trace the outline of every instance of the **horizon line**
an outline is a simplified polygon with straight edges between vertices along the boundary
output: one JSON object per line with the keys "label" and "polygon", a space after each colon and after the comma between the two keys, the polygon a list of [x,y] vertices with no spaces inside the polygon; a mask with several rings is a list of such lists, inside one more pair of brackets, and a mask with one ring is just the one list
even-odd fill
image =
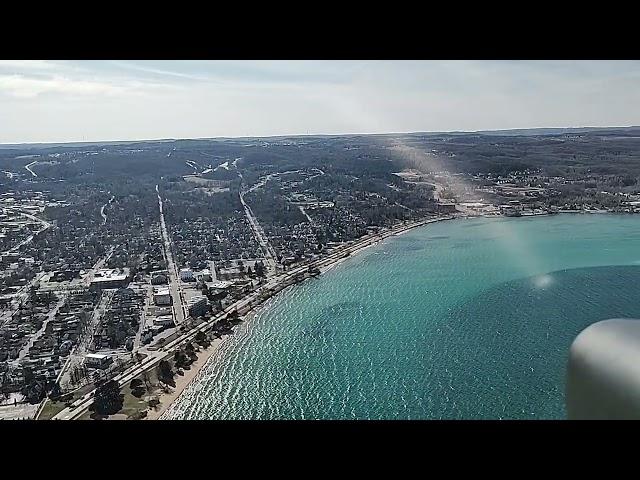
{"label": "horizon line", "polygon": [[541,130],[580,130],[613,129],[625,129],[640,128],[640,125],[606,125],[602,126],[569,126],[551,127],[547,126],[473,130],[414,131],[378,132],[319,133],[300,133],[269,135],[216,136],[211,137],[155,138],[109,140],[84,140],[17,142],[0,142],[0,147],[39,145],[62,145],[85,144],[116,143],[166,142],[174,142],[182,140],[229,140],[303,137],[336,137],[359,136],[404,135],[429,134],[433,135],[442,134],[483,134],[495,132],[511,132]]}

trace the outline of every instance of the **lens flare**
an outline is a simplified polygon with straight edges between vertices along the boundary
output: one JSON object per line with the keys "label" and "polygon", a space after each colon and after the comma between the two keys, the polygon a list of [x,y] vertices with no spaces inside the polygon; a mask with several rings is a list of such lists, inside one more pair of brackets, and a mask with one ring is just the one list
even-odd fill
{"label": "lens flare", "polygon": [[533,281],[536,288],[545,288],[549,286],[553,283],[553,279],[550,275],[546,274],[535,277]]}
{"label": "lens flare", "polygon": [[[423,146],[419,148],[409,144],[398,136],[384,136],[374,137],[390,156],[402,159],[407,168],[413,168],[431,177],[434,188],[434,199],[439,200],[441,195],[445,190],[453,196],[459,214],[465,216],[478,216],[459,203],[463,197],[466,202],[484,202],[472,181],[459,174],[452,174],[447,165],[448,155],[434,150],[427,151]],[[496,219],[491,225],[502,248],[506,261],[519,270],[523,277],[529,277],[550,270],[543,256],[538,255],[526,239],[516,234],[513,230],[510,222]],[[354,98],[350,96],[344,98],[335,107],[340,114],[369,131],[389,131],[387,122],[377,116]],[[541,280],[544,288],[551,280]]]}

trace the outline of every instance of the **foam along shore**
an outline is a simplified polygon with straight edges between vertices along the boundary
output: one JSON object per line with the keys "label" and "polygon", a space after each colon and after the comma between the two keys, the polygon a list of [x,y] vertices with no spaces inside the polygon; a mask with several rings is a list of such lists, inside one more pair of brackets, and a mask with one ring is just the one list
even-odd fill
{"label": "foam along shore", "polygon": [[[154,409],[150,409],[145,420],[155,420],[160,418],[180,396],[183,391],[198,377],[200,372],[208,362],[214,355],[226,338],[226,334],[220,338],[213,339],[209,347],[200,349],[197,359],[191,364],[189,369],[184,371],[184,376],[174,375],[175,386],[167,393],[160,390],[154,392],[160,403]],[[339,247],[336,252],[332,252],[332,258],[327,263],[319,267],[320,272],[324,273],[352,256],[378,243],[387,238],[427,224],[457,218],[455,215],[445,217],[437,217],[395,226],[384,232],[370,235],[358,240],[352,244]],[[264,306],[263,302],[241,317],[243,322],[250,321],[260,308]],[[333,258],[336,253],[341,253],[337,257]],[[282,291],[281,289],[276,295]]]}

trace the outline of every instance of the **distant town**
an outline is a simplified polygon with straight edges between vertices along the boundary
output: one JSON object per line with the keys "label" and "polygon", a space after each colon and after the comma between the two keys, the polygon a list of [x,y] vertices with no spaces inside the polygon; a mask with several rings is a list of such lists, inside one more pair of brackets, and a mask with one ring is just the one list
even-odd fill
{"label": "distant town", "polygon": [[465,217],[517,217],[569,213],[605,213],[634,214],[640,212],[640,128],[612,129],[426,134],[278,137],[0,146],[0,419],[140,419],[152,417],[167,394],[213,342],[230,335],[247,314],[288,286],[310,279],[352,254],[387,237],[430,222]]}

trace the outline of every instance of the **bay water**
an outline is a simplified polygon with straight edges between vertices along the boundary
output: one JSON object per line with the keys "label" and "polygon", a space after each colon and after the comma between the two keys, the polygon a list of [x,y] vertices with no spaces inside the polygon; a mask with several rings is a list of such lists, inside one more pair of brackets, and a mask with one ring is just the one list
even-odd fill
{"label": "bay water", "polygon": [[431,224],[388,239],[344,261],[321,276],[289,288],[272,299],[225,341],[197,377],[161,418],[192,419],[564,419],[564,377],[569,345],[579,332],[595,321],[617,317],[640,317],[640,215],[562,214],[542,217],[462,219]]}

